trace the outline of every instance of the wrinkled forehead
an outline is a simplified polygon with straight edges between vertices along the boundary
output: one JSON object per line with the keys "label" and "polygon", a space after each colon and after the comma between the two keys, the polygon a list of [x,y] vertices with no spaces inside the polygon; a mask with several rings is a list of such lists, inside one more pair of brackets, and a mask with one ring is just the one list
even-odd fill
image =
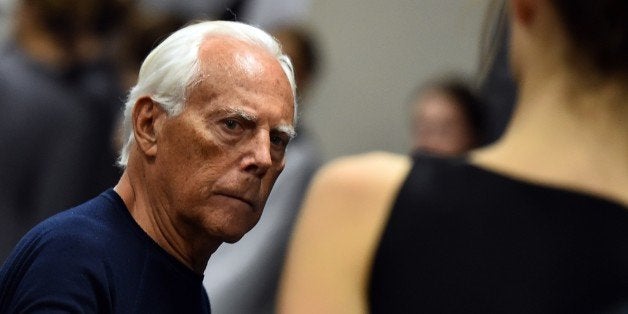
{"label": "wrinkled forehead", "polygon": [[281,85],[285,84],[292,90],[290,81],[279,60],[265,48],[258,44],[249,42],[236,38],[225,35],[209,35],[203,42],[199,48],[199,66],[201,78],[211,76],[221,80],[230,81],[242,79],[256,80],[260,81],[267,80],[272,80]]}
{"label": "wrinkled forehead", "polygon": [[264,48],[256,44],[247,42],[233,37],[218,35],[213,35],[206,38],[199,48],[199,76],[190,90],[191,94],[197,85],[209,86],[214,90],[229,90],[235,87],[242,88],[263,93],[269,93],[277,95],[291,105],[291,109],[294,110],[294,96],[290,82],[279,61]]}
{"label": "wrinkled forehead", "polygon": [[217,34],[206,37],[199,47],[198,58],[200,73],[196,83],[209,84],[215,87],[220,86],[227,88],[246,85],[250,88],[257,89],[264,92],[271,91],[285,98],[286,103],[290,103],[293,113],[293,119],[296,123],[296,101],[293,89],[288,76],[277,57],[260,44],[253,43],[229,36]]}
{"label": "wrinkled forehead", "polygon": [[248,75],[253,77],[261,75],[267,72],[280,71],[276,73],[285,76],[278,60],[265,49],[258,45],[225,35],[211,35],[206,38],[199,48],[199,52],[200,68],[203,74],[212,74],[217,71],[225,73],[233,73],[236,71],[241,71]]}

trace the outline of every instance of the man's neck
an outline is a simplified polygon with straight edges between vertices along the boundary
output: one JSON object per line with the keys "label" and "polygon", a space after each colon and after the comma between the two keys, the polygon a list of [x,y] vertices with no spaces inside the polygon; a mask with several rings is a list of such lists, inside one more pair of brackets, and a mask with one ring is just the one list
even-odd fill
{"label": "man's neck", "polygon": [[221,242],[209,240],[208,237],[183,234],[178,231],[184,228],[177,228],[176,223],[168,214],[167,209],[161,208],[159,202],[156,202],[147,190],[145,185],[133,179],[134,175],[127,169],[123,174],[119,182],[114,189],[120,196],[134,219],[143,230],[161,247],[167,252],[193,271],[199,274],[203,274],[210,256],[217,249]]}

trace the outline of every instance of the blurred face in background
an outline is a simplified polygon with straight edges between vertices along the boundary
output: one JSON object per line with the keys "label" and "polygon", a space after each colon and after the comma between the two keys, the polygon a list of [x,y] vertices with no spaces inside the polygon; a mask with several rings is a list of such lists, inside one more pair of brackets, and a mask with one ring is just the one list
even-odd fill
{"label": "blurred face in background", "polygon": [[474,131],[466,112],[456,101],[454,98],[438,90],[428,90],[418,97],[413,106],[412,115],[412,149],[439,155],[454,156],[463,154],[474,147],[475,141]]}

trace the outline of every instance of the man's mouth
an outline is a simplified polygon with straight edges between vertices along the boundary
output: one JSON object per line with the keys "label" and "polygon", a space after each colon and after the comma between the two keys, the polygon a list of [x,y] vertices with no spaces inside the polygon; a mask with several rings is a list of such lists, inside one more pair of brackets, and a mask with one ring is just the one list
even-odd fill
{"label": "man's mouth", "polygon": [[234,193],[220,193],[220,195],[230,198],[239,200],[240,201],[247,204],[248,205],[252,208],[254,209],[256,208],[254,205],[253,201],[245,197],[238,195]]}

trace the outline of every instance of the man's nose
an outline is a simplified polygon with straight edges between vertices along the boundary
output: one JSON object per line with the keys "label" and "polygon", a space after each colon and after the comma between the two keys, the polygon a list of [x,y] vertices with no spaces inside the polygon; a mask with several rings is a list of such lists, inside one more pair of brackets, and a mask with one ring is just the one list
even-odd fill
{"label": "man's nose", "polygon": [[263,177],[272,165],[272,162],[270,136],[267,132],[258,132],[250,143],[250,147],[247,151],[247,153],[243,160],[243,167],[245,171],[253,174],[259,177]]}

